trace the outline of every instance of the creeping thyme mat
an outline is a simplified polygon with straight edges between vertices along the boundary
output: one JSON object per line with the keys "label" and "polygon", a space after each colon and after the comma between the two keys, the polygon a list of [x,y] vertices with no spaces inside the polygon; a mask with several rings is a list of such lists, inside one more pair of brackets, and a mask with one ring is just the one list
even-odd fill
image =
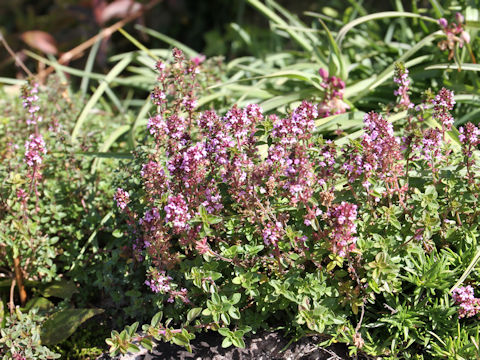
{"label": "creeping thyme mat", "polygon": [[[230,60],[210,59],[171,39],[172,49],[148,49],[122,28],[121,34],[140,50],[113,56],[112,70],[104,75],[63,66],[59,70],[83,76],[78,95],[55,77],[46,84],[31,76],[14,99],[0,99],[5,117],[0,117],[0,213],[0,356],[5,360],[90,359],[104,353],[100,358],[147,359],[153,358],[358,359],[480,358],[479,226],[479,154],[477,36],[480,15],[474,6],[458,2],[407,11],[396,1],[397,11],[366,15],[361,5],[350,5],[343,14],[304,14],[312,18],[311,28],[272,0],[245,0],[270,20],[271,51]],[[245,30],[233,23],[245,43],[252,43]],[[88,100],[88,81],[97,81]],[[465,16],[456,11],[465,8]]]}
{"label": "creeping thyme mat", "polygon": [[[453,130],[454,92],[442,87],[437,94],[426,93],[423,101],[416,105],[410,98],[409,72],[402,63],[396,64],[394,78],[397,100],[393,114],[371,111],[364,115],[362,132],[342,143],[315,134],[316,120],[329,102],[317,104],[304,100],[284,116],[264,115],[260,106],[251,103],[243,109],[235,105],[222,116],[213,110],[197,111],[198,68],[195,62],[188,61],[180,50],[174,49],[172,63],[157,62],[158,83],[150,96],[158,111],[148,119],[149,140],[135,151],[135,159],[124,168],[125,180],[114,195],[120,215],[124,220],[124,234],[132,240],[136,260],[146,265],[147,277],[145,283],[159,298],[160,312],[137,334],[138,322],[107,340],[112,353],[138,350],[135,341],[148,349],[153,339],[170,341],[192,351],[191,342],[202,331],[215,330],[223,336],[222,347],[245,347],[245,337],[253,330],[270,329],[282,319],[283,329],[296,335],[314,333],[326,336],[320,345],[327,346],[337,341],[349,343],[351,354],[375,354],[386,345],[422,353],[429,342],[431,330],[420,330],[426,322],[451,321],[476,315],[480,308],[471,287],[452,282],[451,274],[461,272],[453,266],[459,257],[451,248],[473,250],[459,236],[467,224],[475,225],[477,196],[472,196],[478,187],[473,149],[478,145],[480,130],[470,122],[456,134]],[[325,88],[335,87],[332,96],[341,102],[344,83],[321,68],[319,74]],[[472,208],[463,208],[452,201],[471,202]],[[347,107],[338,108],[334,102],[333,112],[345,112]],[[442,313],[442,321],[433,315]],[[169,325],[181,320],[181,326]]]}

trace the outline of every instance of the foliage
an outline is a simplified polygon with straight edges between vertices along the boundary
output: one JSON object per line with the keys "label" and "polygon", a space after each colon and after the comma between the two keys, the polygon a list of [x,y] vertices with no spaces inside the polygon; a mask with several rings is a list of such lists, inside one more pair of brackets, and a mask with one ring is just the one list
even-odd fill
{"label": "foliage", "polygon": [[[284,117],[264,116],[259,106],[233,107],[222,116],[212,110],[201,112],[196,109],[197,74],[200,70],[196,62],[186,60],[180,50],[173,49],[173,63],[157,62],[158,84],[150,96],[158,111],[148,119],[147,127],[151,136],[135,152],[135,160],[125,168],[125,185],[117,189],[115,196],[118,208],[125,218],[125,235],[132,239],[135,260],[148,267],[146,283],[157,296],[155,303],[161,311],[143,330],[144,336],[136,333],[138,322],[107,340],[113,353],[135,351],[134,339],[148,347],[151,337],[190,347],[189,343],[195,332],[204,329],[216,330],[225,337],[223,346],[243,346],[243,334],[280,323],[285,330],[300,336],[310,331],[330,335],[330,341],[343,341],[352,345],[351,352],[361,351],[374,356],[439,356],[432,344],[457,334],[457,323],[468,336],[473,336],[472,327],[461,325],[455,307],[462,299],[449,294],[469,277],[455,283],[476,253],[477,185],[476,146],[480,132],[472,123],[455,134],[451,112],[455,103],[452,91],[443,88],[436,94],[426,93],[422,104],[412,104],[408,71],[402,63],[396,66],[395,75],[397,102],[392,107],[403,114],[394,128],[386,113],[365,113],[363,130],[358,138],[342,144],[343,138],[328,141],[314,131],[315,121],[325,108],[325,102],[314,104],[304,101]],[[478,352],[474,344],[452,350],[468,357]],[[161,322],[162,313],[169,314],[166,323]],[[468,317],[478,313],[475,307],[469,310]],[[321,76],[337,83],[323,70]],[[341,100],[341,91],[331,96]]]}
{"label": "foliage", "polygon": [[[34,308],[47,318],[42,327],[42,343],[55,344],[71,335],[89,317],[105,309],[110,327],[126,329],[113,332],[107,342],[113,354],[152,347],[154,338],[187,347],[198,331],[215,330],[224,337],[223,346],[244,346],[244,336],[262,329],[282,329],[296,339],[315,332],[326,335],[324,343],[345,342],[352,353],[389,358],[479,358],[478,327],[473,319],[480,311],[478,272],[478,150],[480,131],[476,122],[478,87],[478,11],[472,2],[447,2],[420,9],[414,1],[409,12],[397,0],[392,11],[372,13],[353,1],[341,12],[333,6],[298,18],[273,1],[247,0],[249,5],[268,19],[271,31],[263,31],[260,38],[242,23],[231,24],[228,37],[235,49],[250,55],[226,61],[221,58],[208,59],[174,39],[139,25],[135,29],[175,48],[172,62],[167,49],[149,49],[124,29],[119,32],[139,50],[110,57],[112,68],[106,75],[92,71],[101,43],[93,45],[83,71],[28,52],[29,57],[55,68],[58,78],[41,87],[33,79],[22,89],[22,104],[2,94],[0,189],[0,272],[0,294],[3,302],[21,302],[25,313]],[[21,315],[32,328],[37,315],[22,314],[0,316],[13,323]],[[66,74],[81,77],[78,94],[66,84]],[[217,35],[211,33],[207,51],[212,51]],[[75,334],[55,350],[76,341]],[[27,339],[39,340],[33,331]],[[12,290],[16,282],[19,297]]]}
{"label": "foliage", "polygon": [[[25,312],[35,308],[43,316],[49,318],[42,324],[42,344],[48,344],[65,339],[87,318],[104,310],[90,309],[76,309],[71,297],[78,292],[76,284],[65,280],[65,271],[70,270],[69,277],[78,280],[78,274],[83,272],[80,267],[74,268],[73,264],[81,265],[85,260],[85,241],[96,222],[100,222],[101,216],[105,211],[110,187],[105,181],[99,182],[98,173],[89,173],[90,160],[75,156],[78,147],[88,150],[100,136],[99,132],[89,134],[90,143],[83,138],[81,144],[71,144],[69,136],[80,99],[72,96],[66,85],[59,82],[49,84],[45,91],[32,81],[22,88],[22,103],[10,99],[4,93],[2,99],[4,106],[1,128],[3,140],[1,150],[2,163],[0,167],[2,182],[0,188],[1,199],[0,226],[1,231],[0,264],[2,271],[9,278],[1,281],[0,292],[2,299],[12,307],[16,302],[21,304]],[[64,313],[68,314],[67,319],[57,321]],[[33,338],[21,340],[38,342],[32,332]],[[18,290],[19,298],[13,292],[15,284]],[[14,317],[7,321],[16,321]]]}
{"label": "foliage", "polygon": [[52,352],[46,347],[41,345],[40,340],[40,327],[43,317],[37,315],[35,310],[25,315],[17,309],[14,316],[6,318],[5,326],[0,331],[1,335],[0,344],[0,354],[4,360],[40,359],[39,360],[55,359],[61,356]]}

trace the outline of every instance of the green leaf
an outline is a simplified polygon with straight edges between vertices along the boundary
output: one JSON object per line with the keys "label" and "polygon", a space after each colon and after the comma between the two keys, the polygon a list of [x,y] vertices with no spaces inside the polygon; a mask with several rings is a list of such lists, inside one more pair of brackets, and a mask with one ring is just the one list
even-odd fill
{"label": "green leaf", "polygon": [[27,302],[23,311],[27,312],[31,310],[32,309],[47,310],[54,308],[55,305],[49,300],[43,297],[35,297]]}
{"label": "green leaf", "polygon": [[155,314],[151,321],[151,326],[156,328],[161,321],[163,316],[163,312],[161,311]]}
{"label": "green leaf", "polygon": [[240,313],[238,309],[238,308],[231,306],[228,310],[228,314],[234,319],[240,319]]}
{"label": "green leaf", "polygon": [[135,333],[138,328],[139,324],[139,322],[134,322],[136,323],[131,324],[133,325],[127,326],[128,335],[132,337]]}
{"label": "green leaf", "polygon": [[[247,0],[250,4],[256,8],[272,21],[274,23],[279,25],[288,26],[288,23],[285,21],[273,11],[262,3],[261,1],[257,0]],[[308,52],[311,53],[313,50],[313,48],[309,41],[302,35],[299,33],[289,29],[286,29],[285,31]]]}
{"label": "green leaf", "polygon": [[[345,59],[341,53],[336,41],[328,28],[324,22],[320,18],[318,20],[326,32],[330,47],[329,58],[329,72],[338,76],[342,78],[342,79],[346,79],[348,74],[346,70]],[[333,71],[332,67],[334,66],[333,56],[334,54],[336,58],[338,63],[338,71]]]}
{"label": "green leaf", "polygon": [[128,33],[122,28],[119,28],[119,32],[134,45],[140,50],[143,51],[156,61],[161,60],[147,48],[132,36]]}
{"label": "green leaf", "polygon": [[5,307],[3,302],[1,298],[0,300],[0,329],[4,327],[5,326],[5,322],[6,318],[5,317]]}
{"label": "green leaf", "polygon": [[[459,68],[458,64],[453,63],[451,64],[446,63],[448,64],[437,64],[431,65],[425,68],[425,70],[434,70],[439,69],[448,70],[446,69],[455,70],[459,70]],[[460,70],[473,71],[475,72],[480,71],[480,64],[464,63],[461,64],[461,68]]]}
{"label": "green leaf", "polygon": [[221,347],[222,346],[223,348],[227,348],[231,346],[232,344],[232,343],[231,339],[226,337],[226,338],[223,339]]}
{"label": "green leaf", "polygon": [[225,328],[220,328],[217,330],[222,336],[227,337],[231,332],[229,328],[227,328],[223,327]]}
{"label": "green leaf", "polygon": [[151,339],[147,338],[143,338],[140,342],[140,345],[146,349],[148,350],[152,350],[153,348],[153,343]]}
{"label": "green leaf", "polygon": [[224,313],[222,313],[221,316],[222,321],[227,325],[231,324],[230,323],[230,316],[228,314]]}
{"label": "green leaf", "polygon": [[179,42],[172,38],[159,32],[145,27],[137,24],[135,27],[136,29],[141,31],[166,43],[183,51],[189,58],[194,57],[198,55],[198,53],[194,50],[180,42]]}
{"label": "green leaf", "polygon": [[234,293],[230,302],[233,305],[237,304],[241,299],[241,294],[239,293]]}
{"label": "green leaf", "polygon": [[184,347],[188,345],[189,344],[189,340],[185,335],[181,334],[175,334],[173,338],[172,337],[172,341],[176,344],[180,346],[184,346]]}
{"label": "green leaf", "polygon": [[59,343],[66,339],[75,332],[75,331],[83,322],[96,315],[104,312],[104,309],[66,309],[53,314],[53,315],[46,320],[41,329],[41,340],[43,345],[54,345]]}
{"label": "green leaf", "polygon": [[455,284],[449,291],[450,293],[456,288],[463,283],[463,282],[467,277],[473,270],[477,263],[480,259],[480,247],[478,247],[476,252],[470,263],[467,268],[459,279]]}
{"label": "green leaf", "polygon": [[202,312],[202,308],[198,307],[190,310],[187,315],[187,320],[190,322],[200,315]]}
{"label": "green leaf", "polygon": [[128,345],[127,351],[132,353],[136,353],[140,352],[140,348],[136,345],[131,343],[129,344]]}
{"label": "green leaf", "polygon": [[239,348],[245,348],[245,344],[244,340],[240,337],[233,337],[232,339],[233,345]]}
{"label": "green leaf", "polygon": [[92,71],[95,62],[95,58],[96,56],[101,43],[103,41],[99,38],[93,45],[89,53],[86,63],[85,67],[85,71],[86,75],[82,77],[82,80],[80,86],[80,90],[83,96],[85,96],[87,92],[90,75]]}
{"label": "green leaf", "polygon": [[70,299],[72,295],[78,291],[78,290],[74,283],[69,281],[60,281],[51,284],[39,292],[46,297],[56,297],[64,299]]}

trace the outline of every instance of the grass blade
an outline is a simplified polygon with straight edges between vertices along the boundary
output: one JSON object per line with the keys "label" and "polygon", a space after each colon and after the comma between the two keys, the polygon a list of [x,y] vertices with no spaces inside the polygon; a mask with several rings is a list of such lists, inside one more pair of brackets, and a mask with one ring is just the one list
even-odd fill
{"label": "grass blade", "polygon": [[91,110],[93,108],[105,91],[105,90],[109,85],[128,65],[131,62],[132,58],[131,56],[127,56],[116,64],[106,76],[103,82],[101,82],[98,88],[90,98],[84,107],[76,122],[73,130],[71,135],[73,143],[75,141],[79,131]]}
{"label": "grass blade", "polygon": [[[279,25],[288,26],[288,23],[285,21],[273,11],[266,6],[258,0],[247,0],[247,2],[258,10],[262,13],[274,23]],[[292,39],[296,42],[309,53],[313,51],[313,47],[305,37],[289,29],[284,30],[290,35]]]}
{"label": "grass blade", "polygon": [[157,61],[160,59],[147,48],[132,36],[122,28],[120,28],[119,31],[123,36],[127,39],[140,50],[144,52],[150,56],[150,57],[156,61]]}
{"label": "grass blade", "polygon": [[136,29],[146,33],[168,44],[173,47],[175,47],[181,50],[190,58],[197,56],[198,54],[196,51],[176,40],[172,38],[154,30],[145,27],[137,24],[135,27]]}
{"label": "grass blade", "polygon": [[374,20],[403,17],[417,18],[428,21],[437,23],[437,20],[430,17],[424,16],[409,12],[389,11],[385,12],[381,12],[372,14],[358,18],[352,21],[341,28],[338,33],[336,39],[338,46],[340,47],[347,33],[352,29],[360,24]]}
{"label": "grass blade", "polygon": [[480,259],[480,247],[478,247],[476,252],[469,265],[462,275],[452,288],[449,291],[450,293],[456,288],[463,283],[463,282],[467,277],[473,270],[477,263]]}
{"label": "grass blade", "polygon": [[[117,139],[127,132],[131,129],[131,125],[123,125],[113,131],[107,138],[99,149],[99,153],[106,153]],[[94,161],[92,165],[91,172],[91,174],[94,174],[104,158],[105,157],[97,157]]]}
{"label": "grass blade", "polygon": [[100,39],[94,43],[89,53],[86,63],[84,71],[85,71],[85,76],[82,77],[82,80],[80,86],[80,90],[82,94],[82,96],[85,96],[88,88],[88,85],[90,77],[89,75],[91,74],[93,68],[96,55],[100,46],[102,40]]}

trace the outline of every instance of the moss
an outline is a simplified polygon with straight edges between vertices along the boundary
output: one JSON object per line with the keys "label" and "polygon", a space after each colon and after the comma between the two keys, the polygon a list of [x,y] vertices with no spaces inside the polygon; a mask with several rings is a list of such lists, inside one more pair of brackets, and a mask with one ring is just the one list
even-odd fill
{"label": "moss", "polygon": [[99,317],[86,322],[71,336],[63,342],[50,348],[54,351],[61,354],[61,359],[68,360],[91,360],[95,359],[100,355],[108,350],[105,340],[110,334],[110,327],[103,321],[99,321]]}

